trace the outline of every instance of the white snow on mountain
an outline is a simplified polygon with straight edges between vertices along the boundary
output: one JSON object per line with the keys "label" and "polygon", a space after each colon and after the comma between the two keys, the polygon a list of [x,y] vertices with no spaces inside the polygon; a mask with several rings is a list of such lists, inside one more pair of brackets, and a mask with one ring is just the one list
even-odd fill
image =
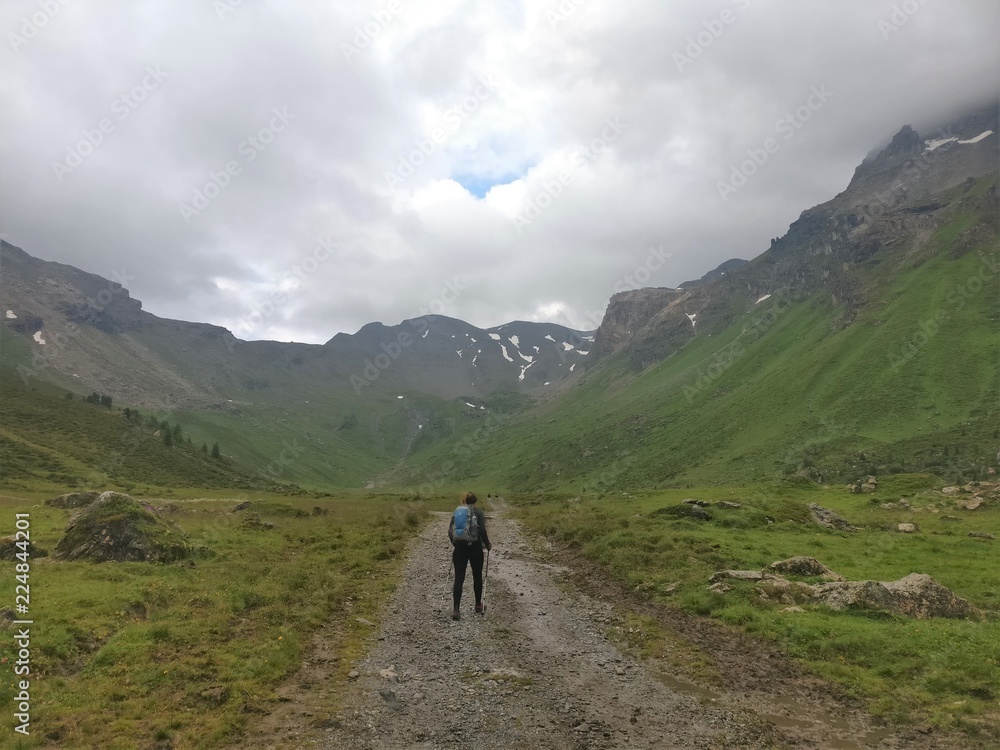
{"label": "white snow on mountain", "polygon": [[505,346],[501,344],[501,348],[503,356],[506,360],[510,362],[514,362],[513,358],[510,357]]}
{"label": "white snow on mountain", "polygon": [[41,345],[45,345],[46,343],[45,339],[42,336],[42,331],[36,331],[33,336],[33,338],[37,343]]}
{"label": "white snow on mountain", "polygon": [[9,319],[16,319],[17,317],[15,313],[11,310],[7,310],[6,313],[6,318]]}
{"label": "white snow on mountain", "polygon": [[510,342],[516,347],[519,347],[519,338],[517,335],[513,335],[509,337]]}
{"label": "white snow on mountain", "polygon": [[550,335],[546,335],[544,338],[555,343],[555,339]]}
{"label": "white snow on mountain", "polygon": [[488,334],[490,338],[498,342],[501,338],[502,337],[498,334],[494,333],[490,333]]}
{"label": "white snow on mountain", "polygon": [[567,342],[563,342],[562,345],[564,347],[564,351],[569,351],[574,349],[575,348],[573,344]]}
{"label": "white snow on mountain", "polygon": [[959,139],[958,142],[960,144],[973,144],[978,142],[984,139],[995,132],[991,130],[988,130],[973,138],[965,140]]}
{"label": "white snow on mountain", "polygon": [[758,304],[770,298],[772,294],[765,294],[765,295],[761,297],[757,300],[755,304]]}

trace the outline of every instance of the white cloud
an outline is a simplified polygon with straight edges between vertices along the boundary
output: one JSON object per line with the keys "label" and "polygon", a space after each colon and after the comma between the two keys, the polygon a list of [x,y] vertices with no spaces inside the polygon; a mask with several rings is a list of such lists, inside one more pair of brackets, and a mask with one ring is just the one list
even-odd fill
{"label": "white cloud", "polygon": [[[859,0],[755,1],[689,66],[679,71],[672,57],[720,11],[696,2],[591,0],[554,26],[545,12],[554,4],[408,2],[350,62],[339,48],[388,4],[382,0],[359,4],[244,2],[220,20],[209,3],[117,2],[110,9],[72,2],[0,68],[3,139],[0,143],[0,232],[30,253],[106,276],[125,267],[133,294],[153,313],[236,327],[267,300],[283,300],[247,337],[321,341],[374,320],[391,323],[420,314],[454,278],[466,287],[442,313],[485,327],[516,319],[553,321],[593,329],[617,281],[644,262],[650,246],[668,246],[674,256],[648,283],[673,287],[734,256],[753,257],[805,209],[842,191],[861,157],[908,122],[933,139],[932,121],[1000,89],[1000,49],[995,43],[1000,4],[976,0],[924,4],[900,30],[884,40],[877,24],[888,8]],[[728,203],[720,203],[715,187],[732,163],[774,131],[775,121],[822,83],[836,94]],[[104,118],[152,64],[169,74],[61,184],[50,166]],[[179,218],[177,206],[233,159],[241,170],[190,224]],[[276,106],[296,116],[249,162],[239,145],[266,127]],[[287,272],[326,235],[337,240],[336,253],[295,284]],[[34,0],[14,0],[0,7],[0,29],[15,29],[39,7]],[[511,219],[544,194],[549,205],[519,234]],[[582,161],[579,155],[599,141],[610,117],[619,119],[625,130]],[[391,189],[385,176],[409,158],[413,174]],[[480,200],[462,186],[493,186]]]}

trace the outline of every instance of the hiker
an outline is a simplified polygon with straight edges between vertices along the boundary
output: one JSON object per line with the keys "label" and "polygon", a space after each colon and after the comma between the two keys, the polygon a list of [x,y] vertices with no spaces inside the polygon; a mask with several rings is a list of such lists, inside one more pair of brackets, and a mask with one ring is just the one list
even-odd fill
{"label": "hiker", "polygon": [[[460,620],[460,604],[467,565],[471,564],[473,576],[473,585],[475,597],[475,612],[481,615],[485,610],[482,602],[483,586],[483,568],[484,558],[483,549],[490,550],[492,546],[487,533],[485,512],[475,507],[478,497],[473,493],[464,493],[461,499],[463,505],[468,506],[467,514],[461,514],[461,507],[453,514],[449,528],[449,537],[454,547],[452,557],[455,570],[455,578],[453,592],[453,607],[452,620]],[[460,527],[456,534],[456,516],[461,516],[464,526],[472,527],[472,534]],[[463,521],[467,515],[469,521]]]}

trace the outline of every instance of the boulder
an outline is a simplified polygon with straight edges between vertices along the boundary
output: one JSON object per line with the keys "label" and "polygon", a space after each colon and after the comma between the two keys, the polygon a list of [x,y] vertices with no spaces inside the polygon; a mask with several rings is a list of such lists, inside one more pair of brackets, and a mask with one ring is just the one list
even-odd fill
{"label": "boulder", "polygon": [[937,583],[929,575],[914,573],[898,580],[890,582],[866,581],[839,582],[818,584],[813,587],[818,601],[835,610],[879,610],[921,619],[936,617],[963,619],[977,614],[975,608],[946,588]]}
{"label": "boulder", "polygon": [[815,503],[810,503],[808,507],[811,513],[813,520],[820,526],[834,530],[847,531],[857,531],[856,527],[834,512]]}
{"label": "boulder", "polygon": [[682,501],[685,504],[698,506],[703,507],[708,507],[712,505],[711,501],[702,500],[698,499],[689,498]]}
{"label": "boulder", "polygon": [[19,541],[14,534],[6,537],[0,538],[0,560],[12,562],[23,562],[16,556],[20,553],[26,552],[32,558],[47,557],[49,553],[45,550],[36,546],[31,541],[27,541],[26,550],[17,545]]}
{"label": "boulder", "polygon": [[728,509],[738,509],[743,506],[739,503],[730,501],[720,501],[717,505],[718,507]]}
{"label": "boulder", "polygon": [[664,507],[651,512],[650,516],[665,516],[677,518],[690,518],[703,521],[711,519],[711,514],[704,508],[698,505],[684,504]]}
{"label": "boulder", "polygon": [[843,577],[837,574],[814,558],[806,556],[798,556],[774,562],[770,565],[771,569],[779,573],[808,577],[815,576],[820,576],[832,581],[844,581]]}
{"label": "boulder", "polygon": [[250,501],[245,501],[241,503],[234,507],[234,512],[242,511],[250,507]]}
{"label": "boulder", "polygon": [[915,524],[911,523],[899,523],[896,528],[898,532],[905,533],[916,533],[919,531],[919,527]]}
{"label": "boulder", "polygon": [[945,495],[957,495],[961,493],[961,488],[954,486],[948,486],[941,489],[941,493]]}
{"label": "boulder", "polygon": [[312,516],[328,515],[329,512],[328,509],[322,508],[318,506],[314,506],[312,510]]}
{"label": "boulder", "polygon": [[83,491],[81,492],[73,492],[64,494],[57,497],[46,500],[45,505],[61,508],[74,508],[83,507],[89,505],[98,499],[101,493],[94,491]]}
{"label": "boulder", "polygon": [[968,499],[960,499],[956,501],[956,506],[963,509],[972,511],[981,508],[984,504],[983,498],[979,496],[975,496]]}
{"label": "boulder", "polygon": [[103,492],[98,499],[72,517],[67,526],[63,538],[57,543],[55,557],[68,561],[82,559],[97,561],[172,562],[190,557],[193,549],[179,529],[163,520],[127,494],[112,492]]}
{"label": "boulder", "polygon": [[987,532],[972,531],[968,532],[968,537],[975,538],[990,540],[994,540],[995,536],[992,534]]}

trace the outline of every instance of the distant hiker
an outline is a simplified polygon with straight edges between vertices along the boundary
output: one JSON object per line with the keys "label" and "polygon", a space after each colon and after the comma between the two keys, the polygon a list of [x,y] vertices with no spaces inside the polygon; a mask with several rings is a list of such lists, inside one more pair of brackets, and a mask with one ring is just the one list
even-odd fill
{"label": "distant hiker", "polygon": [[487,533],[485,512],[475,507],[478,498],[472,493],[464,493],[462,497],[462,504],[453,513],[449,528],[449,538],[454,546],[452,558],[455,570],[455,578],[453,592],[453,620],[460,620],[460,602],[468,563],[472,567],[475,602],[475,612],[481,615],[484,611],[482,600],[483,588],[483,577],[484,549],[491,550],[491,544]]}

